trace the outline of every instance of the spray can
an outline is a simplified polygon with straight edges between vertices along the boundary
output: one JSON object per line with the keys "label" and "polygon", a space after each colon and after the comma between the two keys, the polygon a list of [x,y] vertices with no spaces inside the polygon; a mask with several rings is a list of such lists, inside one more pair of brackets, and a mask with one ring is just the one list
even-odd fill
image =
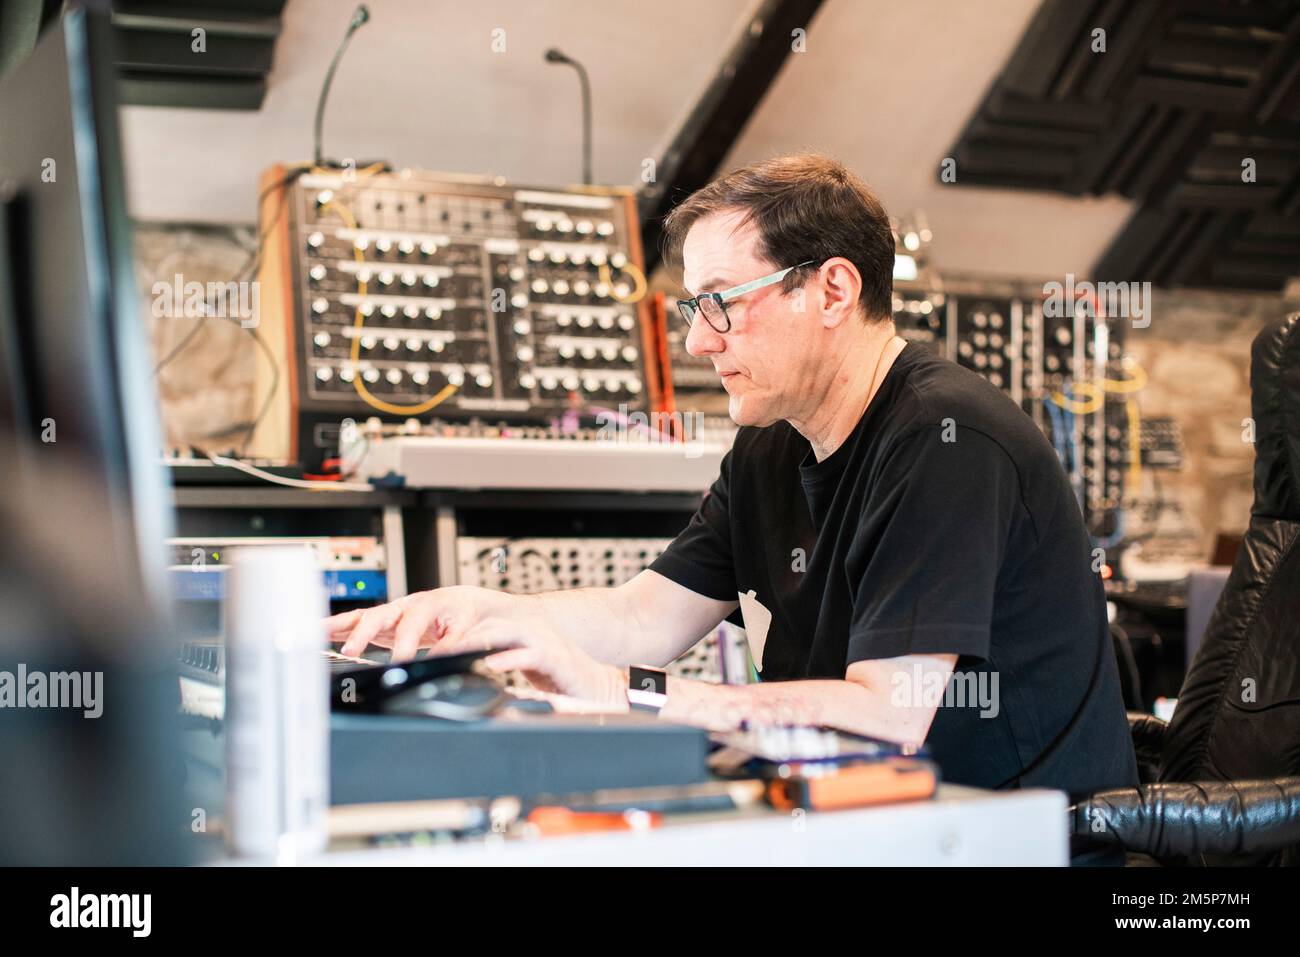
{"label": "spray can", "polygon": [[329,609],[321,570],[308,547],[245,547],[232,550],[226,593],[226,682],[225,727],[227,776],[226,841],[231,853],[287,863],[324,850],[327,841],[329,716],[328,683],[323,620]]}

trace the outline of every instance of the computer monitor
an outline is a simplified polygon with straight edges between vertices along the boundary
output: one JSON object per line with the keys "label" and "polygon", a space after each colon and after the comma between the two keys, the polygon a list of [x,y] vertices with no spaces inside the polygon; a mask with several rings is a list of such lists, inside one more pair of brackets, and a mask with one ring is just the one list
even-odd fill
{"label": "computer monitor", "polygon": [[178,803],[182,769],[172,743],[176,717],[175,658],[167,622],[163,544],[171,522],[160,464],[156,402],[125,201],[109,15],[105,6],[71,9],[0,84],[0,382],[0,754],[0,863],[43,864],[180,862],[191,818]]}

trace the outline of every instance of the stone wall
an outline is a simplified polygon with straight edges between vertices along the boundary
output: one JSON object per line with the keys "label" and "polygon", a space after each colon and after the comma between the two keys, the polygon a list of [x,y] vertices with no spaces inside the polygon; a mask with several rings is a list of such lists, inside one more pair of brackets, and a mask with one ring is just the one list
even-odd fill
{"label": "stone wall", "polygon": [[1243,422],[1250,414],[1249,376],[1250,344],[1255,335],[1267,324],[1300,307],[1300,301],[1266,295],[1154,290],[1150,327],[1127,330],[1125,348],[1149,372],[1149,384],[1137,395],[1143,417],[1170,416],[1178,423],[1186,446],[1183,470],[1158,474],[1166,500],[1178,503],[1191,532],[1199,536],[1199,552],[1208,558],[1217,532],[1240,533],[1247,527],[1252,499],[1251,478],[1255,448],[1243,436]]}
{"label": "stone wall", "polygon": [[143,310],[150,330],[155,365],[192,333],[193,337],[158,374],[164,441],[168,447],[196,446],[206,451],[223,452],[240,446],[260,398],[253,395],[254,362],[266,362],[248,331],[237,323],[218,318],[197,318],[174,314],[162,307],[155,309],[155,281],[172,285],[180,275],[180,282],[225,282],[236,276],[247,261],[255,236],[252,227],[137,224],[135,232],[136,263]]}

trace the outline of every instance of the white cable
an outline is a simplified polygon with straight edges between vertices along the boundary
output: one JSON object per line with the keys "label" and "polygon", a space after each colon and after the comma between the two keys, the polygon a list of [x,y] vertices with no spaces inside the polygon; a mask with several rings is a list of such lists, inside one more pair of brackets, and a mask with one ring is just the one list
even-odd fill
{"label": "white cable", "polygon": [[359,483],[301,480],[282,477],[247,464],[238,460],[218,455],[208,455],[209,460],[216,465],[232,468],[272,483],[285,486],[316,491],[348,491],[373,492],[376,488],[368,483]]}

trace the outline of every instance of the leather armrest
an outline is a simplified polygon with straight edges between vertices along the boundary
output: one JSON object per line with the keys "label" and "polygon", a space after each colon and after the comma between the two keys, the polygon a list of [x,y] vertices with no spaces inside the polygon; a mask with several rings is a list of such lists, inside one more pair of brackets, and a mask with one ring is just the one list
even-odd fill
{"label": "leather armrest", "polygon": [[1126,850],[1164,858],[1199,854],[1234,855],[1274,851],[1300,843],[1300,777],[1219,782],[1163,783],[1096,792],[1070,808],[1072,835],[1100,843],[1122,845]]}

